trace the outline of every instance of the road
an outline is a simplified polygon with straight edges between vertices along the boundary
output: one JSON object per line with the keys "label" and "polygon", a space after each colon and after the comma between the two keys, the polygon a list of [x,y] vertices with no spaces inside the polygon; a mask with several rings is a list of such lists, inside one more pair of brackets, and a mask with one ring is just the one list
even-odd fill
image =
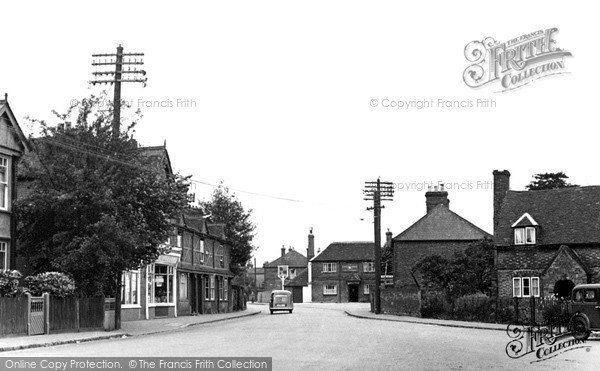
{"label": "road", "polygon": [[506,333],[501,331],[444,327],[431,325],[361,319],[348,316],[344,313],[345,309],[364,308],[364,304],[307,304],[297,304],[293,314],[283,313],[269,314],[266,306],[256,305],[251,307],[263,310],[259,315],[227,321],[191,327],[167,333],[129,338],[59,346],[2,353],[0,356],[128,356],[243,357],[273,357],[273,370],[469,370],[494,369],[595,370],[600,359],[600,342],[588,341],[585,345],[590,349],[576,349],[538,363],[529,363],[537,359],[532,355],[514,360],[506,356],[505,349],[509,339]]}

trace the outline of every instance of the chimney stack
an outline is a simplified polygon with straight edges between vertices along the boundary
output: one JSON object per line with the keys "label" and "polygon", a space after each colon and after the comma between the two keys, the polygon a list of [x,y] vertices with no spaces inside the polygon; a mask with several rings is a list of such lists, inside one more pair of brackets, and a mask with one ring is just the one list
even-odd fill
{"label": "chimney stack", "polygon": [[308,239],[307,258],[309,262],[315,255],[314,245],[314,241],[313,228],[311,227],[309,232]]}
{"label": "chimney stack", "polygon": [[425,195],[426,199],[426,209],[428,214],[437,206],[441,204],[449,208],[448,192],[444,190],[443,184],[441,187],[441,191],[436,185],[433,191],[429,190]]}
{"label": "chimney stack", "polygon": [[501,207],[506,194],[510,189],[510,172],[507,170],[500,171],[495,169],[493,173],[493,225],[494,235],[496,235],[496,227],[498,220]]}
{"label": "chimney stack", "polygon": [[284,257],[285,255],[285,247],[286,246],[282,245],[281,252],[281,257]]}
{"label": "chimney stack", "polygon": [[386,242],[390,247],[392,243],[392,232],[388,229],[386,233]]}

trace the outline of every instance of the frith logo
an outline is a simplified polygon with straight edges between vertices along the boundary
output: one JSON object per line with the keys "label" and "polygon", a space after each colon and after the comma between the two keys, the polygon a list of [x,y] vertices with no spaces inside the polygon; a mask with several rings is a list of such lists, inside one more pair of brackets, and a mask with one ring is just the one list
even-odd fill
{"label": "frith logo", "polygon": [[507,91],[526,85],[535,80],[550,76],[566,73],[565,68],[564,57],[572,56],[570,52],[557,47],[554,37],[558,31],[557,27],[544,30],[540,30],[500,43],[490,36],[481,41],[473,41],[465,46],[465,56],[468,61],[473,63],[465,69],[463,76],[464,82],[471,88],[483,87],[495,82],[500,82],[503,89],[498,91]]}

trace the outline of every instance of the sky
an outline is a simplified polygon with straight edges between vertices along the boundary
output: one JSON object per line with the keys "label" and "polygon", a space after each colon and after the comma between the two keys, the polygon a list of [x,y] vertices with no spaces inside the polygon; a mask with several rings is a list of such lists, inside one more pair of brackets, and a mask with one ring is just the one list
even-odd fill
{"label": "sky", "polygon": [[[122,86],[122,97],[145,115],[136,130],[136,138],[144,145],[166,144],[174,170],[206,184],[226,183],[251,212],[256,227],[257,264],[278,258],[282,244],[306,254],[308,230],[314,228],[316,249],[323,249],[333,241],[371,241],[374,234],[369,202],[363,200],[364,181],[393,181],[397,192],[382,212],[382,229],[397,235],[425,214],[425,184],[447,183],[451,209],[486,231],[492,232],[492,170],[510,170],[512,190],[523,190],[535,173],[564,171],[574,184],[600,185],[600,174],[594,170],[597,156],[597,62],[600,58],[594,26],[598,9],[589,2],[568,3],[555,1],[501,2],[452,1],[403,2],[393,1],[221,1],[121,2],[34,1],[3,4],[0,94],[8,93],[9,101],[25,133],[36,132],[25,116],[52,121],[51,110],[65,111],[71,102],[112,87],[90,86],[93,53],[114,53],[120,43],[126,52],[143,52],[148,85],[128,83]],[[465,58],[466,45],[490,37],[502,43],[536,31],[556,28],[553,45],[573,54],[563,59],[562,74],[536,80],[520,88],[504,92],[499,81],[476,89],[464,84],[463,73],[472,63]],[[209,199],[213,186],[197,183],[194,191],[199,199]],[[430,107],[415,108],[416,102],[433,102]],[[127,122],[132,113],[125,111],[121,117]],[[492,104],[476,107],[478,100]]]}

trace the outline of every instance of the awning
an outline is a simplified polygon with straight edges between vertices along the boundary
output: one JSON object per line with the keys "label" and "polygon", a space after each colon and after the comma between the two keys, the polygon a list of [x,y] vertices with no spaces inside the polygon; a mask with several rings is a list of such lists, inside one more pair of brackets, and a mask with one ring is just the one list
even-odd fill
{"label": "awning", "polygon": [[179,256],[167,255],[160,255],[156,261],[155,262],[155,263],[160,264],[162,264],[174,267],[176,266],[179,260]]}

